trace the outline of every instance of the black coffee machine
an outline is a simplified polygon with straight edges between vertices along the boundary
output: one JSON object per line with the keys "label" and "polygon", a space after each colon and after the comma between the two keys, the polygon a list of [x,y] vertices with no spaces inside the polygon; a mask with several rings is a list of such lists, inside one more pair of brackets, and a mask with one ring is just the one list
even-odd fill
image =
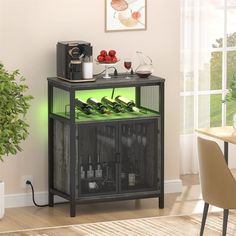
{"label": "black coffee machine", "polygon": [[92,47],[90,43],[83,41],[63,41],[57,43],[57,77],[61,78],[62,79],[73,81],[79,81],[83,79],[83,75],[82,66],[83,62],[89,60],[92,56]]}

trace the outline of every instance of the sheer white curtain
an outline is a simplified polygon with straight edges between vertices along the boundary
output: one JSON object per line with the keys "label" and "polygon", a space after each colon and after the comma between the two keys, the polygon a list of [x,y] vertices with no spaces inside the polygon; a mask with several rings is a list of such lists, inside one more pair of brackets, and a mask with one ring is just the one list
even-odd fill
{"label": "sheer white curtain", "polygon": [[[223,39],[224,31],[224,2],[227,0],[182,0],[182,5],[181,12],[182,16],[181,61],[181,105],[182,113],[181,122],[181,135],[180,139],[181,151],[181,174],[189,174],[198,172],[197,155],[196,134],[194,130],[199,127],[219,126],[224,122],[222,113],[225,108],[221,101],[223,96],[225,85],[222,79],[223,72],[222,71],[222,53],[217,44],[217,40]],[[217,63],[213,62],[214,59]],[[219,61],[220,65],[217,64]]]}

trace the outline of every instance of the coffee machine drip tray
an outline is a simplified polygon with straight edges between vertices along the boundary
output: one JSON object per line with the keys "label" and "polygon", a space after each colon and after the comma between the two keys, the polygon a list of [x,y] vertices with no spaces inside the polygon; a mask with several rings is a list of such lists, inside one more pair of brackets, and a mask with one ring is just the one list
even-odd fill
{"label": "coffee machine drip tray", "polygon": [[96,81],[96,78],[86,79],[74,80],[68,79],[61,77],[57,77],[57,78],[68,82],[75,83],[81,83],[92,82]]}

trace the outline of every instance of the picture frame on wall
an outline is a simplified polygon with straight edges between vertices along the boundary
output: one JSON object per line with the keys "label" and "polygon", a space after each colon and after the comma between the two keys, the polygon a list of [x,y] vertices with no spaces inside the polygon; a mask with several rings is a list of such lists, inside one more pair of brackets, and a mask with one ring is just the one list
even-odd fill
{"label": "picture frame on wall", "polygon": [[120,31],[141,30],[146,30],[147,28],[147,0],[105,0],[105,32]]}

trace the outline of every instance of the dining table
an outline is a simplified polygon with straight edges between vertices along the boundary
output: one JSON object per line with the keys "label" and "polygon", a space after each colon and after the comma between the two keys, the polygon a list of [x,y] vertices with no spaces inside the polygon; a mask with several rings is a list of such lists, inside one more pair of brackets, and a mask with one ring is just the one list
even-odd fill
{"label": "dining table", "polygon": [[228,147],[229,143],[234,144],[236,144],[236,130],[232,127],[234,126],[220,126],[222,127],[217,127],[199,128],[195,129],[196,132],[216,139],[222,140],[224,143],[224,157],[227,163],[228,163]]}

